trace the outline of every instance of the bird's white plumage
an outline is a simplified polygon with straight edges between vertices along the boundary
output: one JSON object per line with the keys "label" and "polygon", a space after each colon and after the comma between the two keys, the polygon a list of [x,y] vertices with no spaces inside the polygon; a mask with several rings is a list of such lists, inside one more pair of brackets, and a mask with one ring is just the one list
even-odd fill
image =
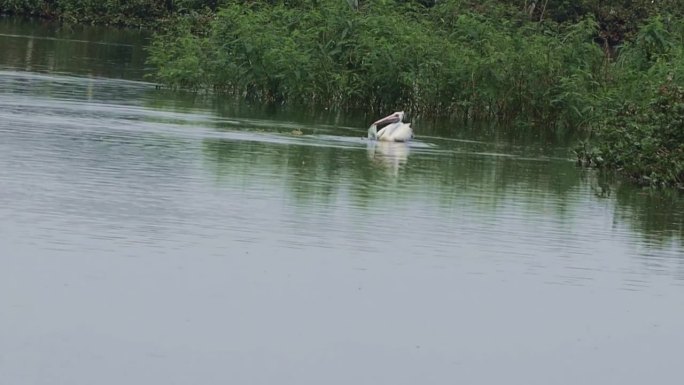
{"label": "bird's white plumage", "polygon": [[383,141],[389,141],[404,142],[410,140],[413,136],[412,127],[411,129],[410,123],[397,122],[386,126],[380,130],[377,134],[377,139]]}
{"label": "bird's white plumage", "polygon": [[[368,137],[371,139],[375,139],[381,141],[406,142],[413,138],[413,131],[410,123],[403,123],[404,112],[400,111],[392,114],[373,123],[368,130]],[[377,131],[377,126],[381,124],[388,124],[379,131]]]}

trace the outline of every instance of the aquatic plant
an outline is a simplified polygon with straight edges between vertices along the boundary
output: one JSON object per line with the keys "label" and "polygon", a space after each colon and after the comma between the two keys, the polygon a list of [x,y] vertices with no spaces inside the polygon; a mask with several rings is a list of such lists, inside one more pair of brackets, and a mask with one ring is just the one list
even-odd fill
{"label": "aquatic plant", "polygon": [[613,69],[614,83],[609,100],[604,109],[606,116],[596,124],[589,142],[582,143],[576,150],[579,163],[619,170],[641,184],[655,186],[674,186],[684,189],[684,22],[680,20],[665,21],[659,17],[654,17],[642,28],[634,41],[624,47]]}
{"label": "aquatic plant", "polygon": [[[345,2],[329,0],[290,5],[285,2],[229,2],[218,11],[205,36],[190,33],[182,26],[171,32],[158,36],[151,48],[151,63],[158,68],[158,81],[173,87],[203,88],[209,85],[214,90],[269,102],[380,110],[392,109],[398,106],[424,114],[447,114],[467,120],[492,119],[509,122],[519,118],[542,124],[578,127],[590,120],[593,111],[586,101],[601,84],[597,76],[605,62],[601,49],[590,40],[598,27],[591,17],[569,26],[548,26],[530,22],[514,8],[502,6],[496,8],[500,15],[507,15],[508,19],[495,20],[461,7],[461,1],[443,1],[429,8],[410,2],[398,4],[392,1],[361,3],[356,11]],[[202,83],[189,81],[192,72],[207,74]],[[194,70],[186,66],[189,61],[195,64]],[[197,53],[196,46],[203,46],[202,53]]]}
{"label": "aquatic plant", "polygon": [[154,79],[165,87],[204,90],[277,105],[317,106],[378,114],[404,108],[411,115],[433,116],[444,115],[463,121],[495,121],[513,129],[532,126],[542,131],[588,132],[588,138],[576,151],[581,164],[618,168],[641,182],[656,185],[681,185],[681,152],[676,148],[679,106],[678,89],[684,85],[684,2],[676,0],[545,1],[489,0],[252,0],[106,0],[0,0],[0,12],[41,14],[66,20],[123,25],[155,25],[158,31],[149,49],[149,63],[157,69]]}
{"label": "aquatic plant", "polygon": [[597,145],[589,150],[585,144],[577,149],[579,162],[588,163],[594,166],[616,169],[630,177],[640,184],[654,186],[674,186],[684,190],[684,87],[668,83],[661,86],[657,92],[658,96],[651,103],[643,107],[627,102],[615,116],[611,116],[598,129],[592,142]]}
{"label": "aquatic plant", "polygon": [[[594,3],[571,16],[561,13],[558,2],[544,2],[549,7],[541,13],[512,2],[449,0],[428,4],[410,1],[382,1],[353,3],[321,0],[317,1],[226,1],[208,25],[204,25],[199,33],[183,26],[158,36],[151,48],[151,61],[158,69],[158,80],[171,87],[203,88],[263,102],[373,111],[395,110],[398,105],[414,114],[446,115],[465,121],[497,121],[511,126],[530,125],[549,130],[582,129],[592,133],[590,139],[577,152],[581,164],[617,168],[641,182],[656,185],[681,185],[681,152],[676,146],[682,138],[677,136],[678,90],[684,78],[683,30],[681,14],[648,17],[657,8],[643,2],[631,11],[617,3],[620,14],[611,19]],[[646,21],[640,29],[620,32],[617,38],[606,25],[608,19],[616,21],[636,12]],[[668,9],[681,10],[673,2]]]}

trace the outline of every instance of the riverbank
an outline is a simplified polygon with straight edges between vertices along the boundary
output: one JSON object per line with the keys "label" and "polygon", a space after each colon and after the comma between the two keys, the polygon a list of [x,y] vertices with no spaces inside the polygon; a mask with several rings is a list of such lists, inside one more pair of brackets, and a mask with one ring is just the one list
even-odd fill
{"label": "riverbank", "polygon": [[158,36],[151,48],[151,61],[158,69],[156,80],[170,87],[213,91],[276,104],[320,105],[338,109],[362,108],[379,113],[401,108],[417,115],[449,116],[460,121],[495,121],[513,128],[532,125],[544,130],[572,130],[586,132],[589,138],[576,153],[580,164],[618,170],[644,186],[684,186],[684,128],[678,125],[682,101],[677,90],[684,85],[684,22],[681,5],[641,3],[605,11],[564,13],[560,5],[541,12],[502,2],[482,2],[475,5],[465,1],[444,1],[428,8],[415,3],[385,2],[364,3],[357,9],[343,2],[330,0],[311,4],[232,3],[224,5],[210,23],[179,22],[172,30]]}
{"label": "riverbank", "polygon": [[338,0],[303,1],[214,1],[148,0],[129,2],[0,0],[0,10],[18,13],[35,13],[67,21],[150,27],[158,31],[150,49],[150,63],[157,69],[154,80],[169,88],[209,91],[275,105],[304,105],[346,110],[363,110],[378,114],[401,108],[416,116],[448,116],[460,122],[495,121],[512,128],[532,125],[542,130],[569,130],[585,133],[588,138],[575,151],[580,164],[619,170],[641,184],[660,186],[681,186],[684,181],[684,132],[677,124],[682,102],[677,90],[684,86],[684,5],[674,1],[615,1],[609,7],[595,0],[569,7],[560,1],[549,1],[538,7],[534,2],[493,1],[475,2],[462,0],[350,2]]}

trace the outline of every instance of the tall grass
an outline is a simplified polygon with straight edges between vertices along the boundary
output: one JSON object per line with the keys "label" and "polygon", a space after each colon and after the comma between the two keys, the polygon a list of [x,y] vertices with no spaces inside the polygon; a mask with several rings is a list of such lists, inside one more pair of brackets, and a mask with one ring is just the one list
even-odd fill
{"label": "tall grass", "polygon": [[149,62],[157,68],[156,80],[167,87],[212,91],[270,103],[380,112],[402,109],[425,116],[445,115],[465,121],[498,121],[513,127],[534,125],[546,130],[565,129],[591,133],[590,138],[576,149],[580,163],[619,169],[642,183],[656,185],[682,185],[684,128],[681,124],[684,80],[684,2],[677,0],[550,0],[541,2],[510,0],[113,0],[0,0],[0,12],[52,15],[63,20],[122,25],[157,25],[160,29],[151,46]]}
{"label": "tall grass", "polygon": [[591,141],[581,144],[576,151],[580,162],[619,170],[641,184],[655,186],[675,186],[684,190],[684,20],[658,17],[653,17],[639,32],[634,41],[626,45],[612,69],[613,82],[603,109],[605,116],[594,125],[594,136]]}
{"label": "tall grass", "polygon": [[[426,7],[415,1],[352,2],[331,0],[301,1],[226,1],[210,23],[185,22],[166,34],[158,35],[151,48],[151,63],[158,67],[157,80],[171,87],[213,90],[255,100],[287,104],[390,111],[401,109],[428,115],[447,115],[467,121],[495,120],[513,125],[534,125],[548,129],[560,128],[590,132],[592,137],[576,149],[580,163],[617,169],[643,184],[684,186],[684,96],[684,17],[681,4],[667,0],[659,2],[637,1],[631,10],[618,0],[614,19],[607,18],[603,6],[587,1],[603,19],[598,23],[589,11],[568,16],[574,8],[560,8],[555,0],[548,12],[530,9],[515,2],[444,0]],[[620,30],[620,20],[638,13],[638,29]]]}
{"label": "tall grass", "polygon": [[192,26],[187,23],[168,34],[158,36],[151,48],[151,63],[159,68],[157,80],[172,87],[200,89],[205,88],[269,102],[380,110],[399,108],[435,115],[450,115],[467,120],[494,119],[510,122],[520,118],[541,124],[581,127],[591,120],[595,112],[588,101],[602,85],[601,75],[605,60],[601,50],[591,39],[598,27],[591,17],[567,26],[530,22],[524,14],[511,7],[498,6],[499,15],[506,18],[496,20],[463,7],[462,0],[441,1],[429,9],[411,2],[378,1],[362,3],[357,10],[340,0],[301,1],[296,7],[284,2],[230,2],[221,9],[203,34],[192,33]]}

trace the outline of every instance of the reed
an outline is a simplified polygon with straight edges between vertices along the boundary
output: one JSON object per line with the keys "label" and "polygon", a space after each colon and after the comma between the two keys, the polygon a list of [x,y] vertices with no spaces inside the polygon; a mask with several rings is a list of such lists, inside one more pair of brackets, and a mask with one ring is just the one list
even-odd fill
{"label": "reed", "polygon": [[276,4],[233,2],[221,7],[205,34],[192,34],[191,21],[181,25],[175,30],[157,37],[151,47],[151,63],[158,68],[158,81],[171,87],[213,90],[268,102],[314,105],[345,109],[387,110],[399,106],[416,113],[452,116],[466,120],[496,119],[505,122],[523,120],[552,126],[581,127],[591,120],[594,110],[586,106],[602,86],[600,75],[605,64],[603,52],[592,40],[598,25],[591,17],[570,25],[548,25],[530,22],[525,15],[507,6],[498,7],[500,15],[507,15],[508,19],[498,20],[461,8],[459,1],[446,1],[429,8],[413,3],[398,4],[392,1],[369,2],[355,9],[345,2],[329,0],[291,5],[281,1]]}
{"label": "reed", "polygon": [[596,123],[590,139],[580,144],[576,150],[579,163],[618,170],[630,177],[639,184],[662,187],[671,186],[684,190],[684,21],[655,17],[640,30],[634,41],[625,46],[613,68],[614,83],[603,109],[605,117]]}
{"label": "reed", "polygon": [[641,183],[660,186],[682,186],[683,142],[681,89],[684,85],[684,2],[677,0],[586,0],[571,2],[564,0],[525,1],[511,0],[167,0],[0,0],[0,12],[53,16],[65,21],[153,26],[157,32],[149,50],[149,63],[157,69],[154,80],[170,88],[209,91],[273,104],[382,113],[399,109],[424,116],[447,116],[466,122],[495,121],[513,128],[533,125],[541,130],[583,133],[588,137],[575,149],[580,164],[619,169]]}

